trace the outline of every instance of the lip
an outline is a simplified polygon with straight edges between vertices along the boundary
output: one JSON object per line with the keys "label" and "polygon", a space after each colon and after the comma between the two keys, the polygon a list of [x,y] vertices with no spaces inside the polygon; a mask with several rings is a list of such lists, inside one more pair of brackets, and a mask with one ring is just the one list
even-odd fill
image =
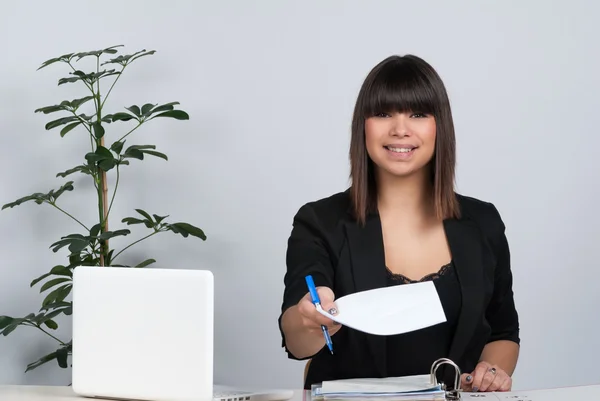
{"label": "lip", "polygon": [[383,146],[386,147],[399,148],[416,149],[417,147],[416,145],[406,144],[388,144]]}

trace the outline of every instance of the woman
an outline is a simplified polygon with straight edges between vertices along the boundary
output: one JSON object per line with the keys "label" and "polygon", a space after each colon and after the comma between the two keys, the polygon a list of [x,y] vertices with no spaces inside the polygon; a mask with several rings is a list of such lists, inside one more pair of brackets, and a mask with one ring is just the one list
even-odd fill
{"label": "woman", "polygon": [[[361,88],[354,111],[350,150],[352,185],[347,191],[303,205],[295,216],[287,252],[287,268],[280,326],[284,346],[291,359],[311,359],[305,383],[307,390],[312,383],[345,378],[400,376],[428,374],[435,359],[446,357],[457,363],[463,372],[461,387],[467,391],[510,391],[519,351],[519,321],[513,297],[509,249],[502,219],[493,204],[454,193],[455,139],[451,109],[444,85],[432,66],[416,56],[389,56],[370,72]],[[306,287],[305,276],[313,275],[323,307],[335,314],[335,297],[386,286],[433,280],[447,318],[446,323],[396,336],[374,336],[338,325],[316,312]],[[321,325],[327,325],[333,342],[334,354],[326,348]]]}

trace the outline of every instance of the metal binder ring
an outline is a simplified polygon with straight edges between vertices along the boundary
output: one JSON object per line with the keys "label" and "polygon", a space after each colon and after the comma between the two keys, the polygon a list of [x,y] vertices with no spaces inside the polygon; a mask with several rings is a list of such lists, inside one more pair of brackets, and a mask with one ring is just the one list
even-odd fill
{"label": "metal binder ring", "polygon": [[439,367],[444,364],[449,364],[453,366],[455,370],[455,379],[454,388],[451,390],[447,390],[447,386],[443,383],[441,383],[442,388],[446,393],[446,400],[457,400],[461,399],[460,394],[461,389],[460,385],[461,373],[460,369],[456,363],[451,360],[447,358],[442,358],[437,360],[432,364],[431,371],[431,377],[430,377],[432,384],[438,385],[436,373]]}

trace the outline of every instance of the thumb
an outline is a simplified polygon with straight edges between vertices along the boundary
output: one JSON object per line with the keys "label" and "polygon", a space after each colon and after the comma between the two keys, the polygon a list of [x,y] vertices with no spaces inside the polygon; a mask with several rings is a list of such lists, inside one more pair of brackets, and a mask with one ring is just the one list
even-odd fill
{"label": "thumb", "polygon": [[332,290],[328,288],[324,287],[320,287],[317,289],[321,303],[321,308],[332,315],[336,315],[338,312],[337,307],[334,301],[335,297]]}

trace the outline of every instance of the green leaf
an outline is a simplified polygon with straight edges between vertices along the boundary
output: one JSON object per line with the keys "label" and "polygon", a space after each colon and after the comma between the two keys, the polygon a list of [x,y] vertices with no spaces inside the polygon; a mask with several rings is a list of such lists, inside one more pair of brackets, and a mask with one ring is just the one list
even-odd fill
{"label": "green leaf", "polygon": [[153,118],[161,117],[165,117],[174,118],[178,120],[189,120],[189,115],[185,112],[181,110],[170,110],[154,116]]}
{"label": "green leaf", "polygon": [[69,352],[69,348],[67,347],[63,347],[58,350],[57,351],[56,357],[59,367],[63,368],[67,368],[68,366],[67,360],[68,358]]}
{"label": "green leaf", "polygon": [[61,302],[70,294],[72,288],[72,284],[68,284],[54,290],[48,294],[45,298],[42,303],[42,308],[52,303],[56,303]]}
{"label": "green leaf", "polygon": [[92,171],[88,165],[80,165],[65,171],[57,174],[56,177],[67,177],[67,176],[77,172],[87,175],[93,175]]}
{"label": "green leaf", "polygon": [[152,222],[152,219],[149,214],[145,211],[141,209],[135,209],[135,211],[141,215],[146,219],[151,222]]}
{"label": "green leaf", "polygon": [[100,57],[103,54],[116,54],[117,52],[116,48],[125,46],[123,45],[116,45],[101,50],[97,50],[85,52],[82,52],[74,54],[73,57],[77,57],[77,61],[81,60],[83,58],[90,56]]}
{"label": "green leaf", "polygon": [[50,130],[59,126],[64,125],[73,121],[79,121],[79,118],[76,116],[68,116],[51,121],[46,124],[45,127],[46,130]]}
{"label": "green leaf", "polygon": [[56,275],[72,277],[72,271],[68,268],[62,265],[56,265],[51,269],[50,273],[54,275]]}
{"label": "green leaf", "polygon": [[122,222],[127,224],[128,225],[141,224],[145,222],[146,221],[135,218],[132,217],[122,218]]}
{"label": "green leaf", "polygon": [[141,111],[138,105],[133,105],[132,106],[125,108],[134,114],[135,116],[140,117],[141,117]]}
{"label": "green leaf", "polygon": [[62,186],[57,190],[50,190],[47,194],[39,193],[35,193],[21,198],[13,202],[3,205],[2,210],[6,208],[11,208],[19,205],[26,202],[31,201],[35,201],[36,204],[41,204],[45,202],[53,203],[57,200],[59,196],[63,194],[66,191],[73,191],[73,181],[69,181]]}
{"label": "green leaf", "polygon": [[103,146],[98,146],[95,152],[86,153],[85,158],[88,162],[93,164],[97,163],[98,167],[104,171],[108,171],[115,167],[117,162],[113,155],[111,151]]}
{"label": "green leaf", "polygon": [[151,264],[156,262],[156,260],[152,259],[148,259],[144,261],[135,266],[137,268],[142,268],[147,266]]}
{"label": "green leaf", "polygon": [[76,82],[80,80],[85,82],[89,85],[95,84],[99,79],[110,76],[114,75],[118,75],[121,73],[117,71],[113,70],[105,70],[98,72],[86,73],[78,70],[71,73],[72,77],[64,78],[59,79],[58,85],[62,85],[68,83],[72,83]]}
{"label": "green leaf", "polygon": [[66,277],[62,277],[60,278],[56,278],[48,281],[41,287],[40,292],[41,293],[59,284],[61,284],[65,282],[70,282],[71,280],[72,279]]}
{"label": "green leaf", "polygon": [[206,237],[203,231],[199,228],[187,223],[181,222],[170,224],[168,226],[170,230],[181,235],[186,238],[190,235],[197,237],[203,240],[206,240]]}
{"label": "green leaf", "polygon": [[135,119],[135,117],[128,113],[122,112],[118,112],[118,113],[106,115],[103,120],[105,119],[109,119],[109,117],[112,122],[121,121],[128,121],[134,119]]}
{"label": "green leaf", "polygon": [[65,54],[58,57],[52,58],[44,62],[37,70],[39,70],[57,62],[70,62],[70,61],[74,55],[74,53],[68,53],[70,54]]}
{"label": "green leaf", "polygon": [[170,216],[167,215],[163,216],[159,216],[155,214],[153,214],[154,219],[158,225],[159,224],[166,218]]}
{"label": "green leaf", "polygon": [[90,230],[90,236],[93,237],[97,237],[101,230],[101,224],[99,223],[97,224],[95,224]]}
{"label": "green leaf", "polygon": [[102,126],[100,121],[97,121],[92,124],[92,125],[96,139],[99,139],[103,137],[105,133],[105,131],[103,127]]}
{"label": "green leaf", "polygon": [[63,137],[69,132],[81,124],[81,121],[77,121],[79,122],[72,123],[64,127],[60,132],[60,136]]}
{"label": "green leaf", "polygon": [[11,324],[15,319],[11,317],[7,316],[0,316],[0,330],[2,330]]}
{"label": "green leaf", "polygon": [[49,320],[45,320],[43,324],[44,324],[49,328],[53,330],[55,330],[58,328],[58,324],[53,320],[51,319],[47,319]]}
{"label": "green leaf", "polygon": [[143,153],[141,150],[135,149],[127,149],[122,155],[123,158],[135,158],[141,160],[143,160]]}
{"label": "green leaf", "polygon": [[176,101],[174,102],[172,102],[164,104],[153,109],[150,114],[154,114],[160,112],[173,110],[175,108],[172,106],[177,105],[181,104],[180,103]]}
{"label": "green leaf", "polygon": [[49,272],[51,273],[46,273],[35,279],[30,283],[30,287],[32,287],[36,285],[37,283],[50,276],[53,273]]}
{"label": "green leaf", "polygon": [[69,246],[69,251],[73,254],[81,253],[84,249],[90,245],[90,238],[79,234],[71,234],[61,238],[61,240],[57,241],[50,246],[55,253],[59,250],[66,246]]}
{"label": "green leaf", "polygon": [[147,103],[146,105],[145,103],[141,109],[141,115],[145,117],[151,114],[151,112],[155,105],[150,103]]}
{"label": "green leaf", "polygon": [[120,229],[122,230],[112,231],[107,231],[98,236],[98,239],[102,240],[106,240],[119,236],[125,236],[131,233],[130,230],[126,229]]}
{"label": "green leaf", "polygon": [[125,141],[115,141],[111,146],[111,150],[118,154],[120,154],[124,145]]}
{"label": "green leaf", "polygon": [[25,372],[26,373],[35,369],[40,366],[44,365],[46,363],[55,359],[57,355],[56,351],[53,352],[44,356],[38,360],[32,363],[28,364],[26,369]]}
{"label": "green leaf", "polygon": [[84,104],[93,99],[94,99],[94,96],[88,96],[81,98],[72,100],[70,103],[71,108],[74,110],[78,109],[80,106]]}
{"label": "green leaf", "polygon": [[[60,301],[62,302],[57,302],[49,304],[41,308],[40,307],[40,311],[45,310],[59,309],[60,307],[61,311],[63,309],[71,308],[72,306],[72,302],[68,302]],[[49,313],[48,316],[50,315]]]}
{"label": "green leaf", "polygon": [[117,64],[125,66],[131,63],[135,60],[141,57],[149,55],[153,55],[156,51],[152,50],[153,51],[147,51],[144,49],[133,54],[127,55],[121,55],[117,57],[102,63],[102,65],[109,64]]}
{"label": "green leaf", "polygon": [[142,150],[142,153],[152,155],[161,158],[165,160],[168,160],[167,156],[164,154],[163,153],[151,150]]}

